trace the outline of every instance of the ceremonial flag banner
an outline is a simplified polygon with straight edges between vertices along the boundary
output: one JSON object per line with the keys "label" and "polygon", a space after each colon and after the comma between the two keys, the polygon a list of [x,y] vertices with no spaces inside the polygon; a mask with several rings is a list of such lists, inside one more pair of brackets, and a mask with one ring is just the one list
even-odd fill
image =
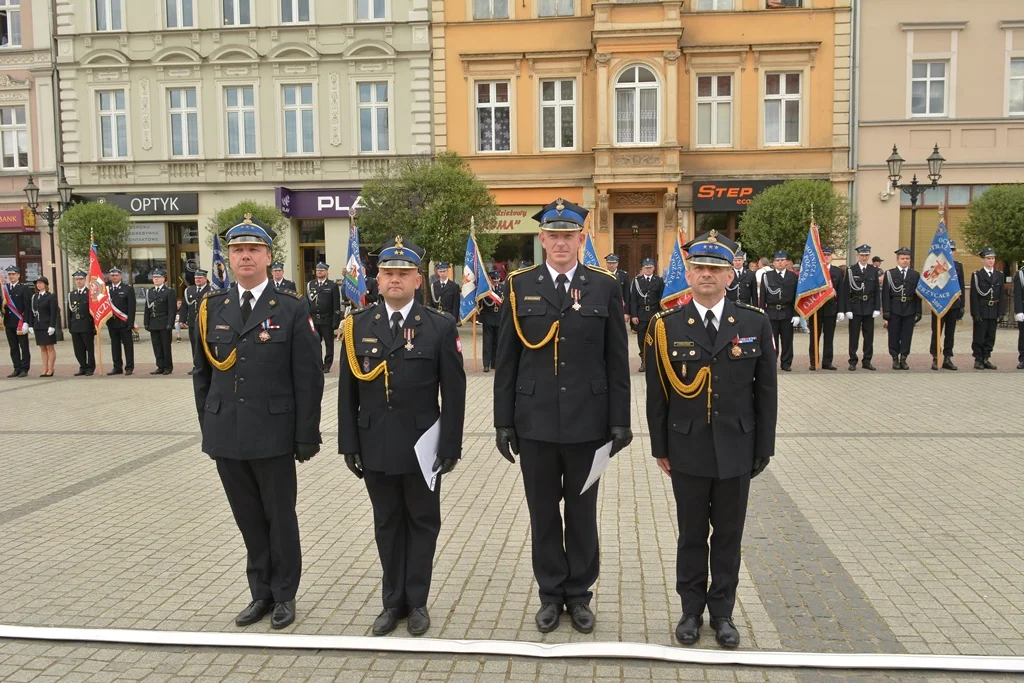
{"label": "ceremonial flag banner", "polygon": [[677,230],[677,239],[673,248],[665,281],[665,285],[660,307],[666,310],[680,305],[684,305],[692,299],[692,291],[687,279],[687,274],[685,260],[685,255],[682,248],[682,235]]}
{"label": "ceremonial flag banner", "polygon": [[113,315],[113,307],[109,298],[103,272],[98,257],[95,245],[93,245],[90,252],[90,263],[88,284],[89,296],[89,309],[97,329],[109,318]]}
{"label": "ceremonial flag banner", "polygon": [[365,272],[360,258],[358,228],[354,222],[350,222],[350,232],[344,286],[345,294],[349,300],[357,303],[361,307],[365,306],[366,285]]}
{"label": "ceremonial flag banner", "polygon": [[220,289],[228,289],[231,285],[231,281],[227,266],[227,262],[223,253],[219,237],[215,232],[213,240],[213,252],[211,274],[211,279],[215,288]]}
{"label": "ceremonial flag banner", "polygon": [[940,218],[931,246],[922,268],[920,277],[916,290],[917,295],[940,317],[946,314],[950,308],[961,295],[960,284],[954,264],[947,227],[944,218]]}
{"label": "ceremonial flag banner", "polygon": [[590,233],[587,231],[583,251],[583,264],[589,266],[600,267],[600,263],[598,259],[595,247]]}
{"label": "ceremonial flag banner", "polygon": [[796,295],[795,308],[804,318],[808,318],[830,299],[835,296],[835,290],[828,269],[825,265],[821,246],[818,226],[812,222],[807,238],[801,261],[801,265]]}
{"label": "ceremonial flag banner", "polygon": [[468,241],[464,261],[464,270],[459,311],[460,320],[464,322],[473,316],[478,301],[489,296],[497,301],[502,299],[494,292],[484,266],[475,238],[472,234]]}

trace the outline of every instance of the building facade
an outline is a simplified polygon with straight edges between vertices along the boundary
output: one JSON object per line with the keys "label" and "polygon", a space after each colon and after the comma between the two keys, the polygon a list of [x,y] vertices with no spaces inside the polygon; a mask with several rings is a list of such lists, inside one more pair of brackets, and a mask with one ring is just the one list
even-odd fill
{"label": "building facade", "polygon": [[[0,0],[0,271],[13,264],[21,268],[23,281],[31,281],[42,275],[51,276],[49,236],[44,220],[37,220],[27,208],[24,188],[31,174],[40,188],[40,203],[44,208],[47,202],[57,203],[56,180],[57,149],[55,140],[54,85],[48,0]],[[60,283],[51,283],[51,287],[59,287]]]}
{"label": "building facade", "polygon": [[792,178],[828,179],[845,193],[851,181],[849,139],[851,2],[847,0],[689,0],[685,2],[591,2],[587,0],[530,0],[524,4],[496,0],[433,0],[434,149],[452,149],[468,157],[476,173],[491,187],[503,211],[501,229],[520,234],[504,241],[495,259],[540,258],[536,223],[527,218],[541,205],[560,196],[590,208],[597,250],[618,252],[626,269],[635,272],[642,257],[653,256],[664,269],[679,227],[685,238],[713,227],[742,240],[742,214],[750,198],[766,186]]}
{"label": "building facade", "polygon": [[[857,99],[857,174],[855,200],[860,219],[857,241],[871,244],[890,264],[894,249],[911,244],[911,208],[907,195],[890,190],[886,162],[895,144],[905,161],[902,182],[909,182],[914,174],[928,185],[926,160],[936,145],[945,159],[938,188],[927,190],[919,204],[914,238],[915,264],[922,264],[938,222],[940,202],[944,205],[952,238],[958,239],[969,201],[996,183],[1024,183],[1024,8],[1017,0],[990,0],[978,3],[936,3],[925,0],[886,1],[862,0],[859,43],[860,95]],[[981,266],[979,258],[960,249],[967,273]]]}
{"label": "building facade", "polygon": [[332,277],[342,276],[348,240],[348,211],[363,181],[402,156],[431,153],[429,16],[425,0],[56,0],[60,101],[65,169],[79,199],[110,201],[131,211],[134,221],[129,275],[138,288],[148,286],[152,269],[165,266],[179,287],[187,270],[211,265],[211,216],[245,199],[276,204],[288,218],[286,275],[302,286],[320,259],[332,264]]}

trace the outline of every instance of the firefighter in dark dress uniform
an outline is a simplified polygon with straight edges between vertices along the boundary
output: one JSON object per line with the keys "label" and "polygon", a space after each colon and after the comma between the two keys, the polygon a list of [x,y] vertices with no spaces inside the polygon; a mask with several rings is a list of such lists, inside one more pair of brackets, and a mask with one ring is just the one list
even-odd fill
{"label": "firefighter in dark dress uniform", "polygon": [[875,321],[881,314],[882,299],[880,281],[881,271],[869,262],[871,255],[871,245],[862,244],[856,248],[858,262],[847,267],[844,279],[840,304],[849,323],[849,371],[855,371],[857,367],[859,342],[863,335],[863,344],[862,367],[870,372],[876,370],[872,363]]}
{"label": "firefighter in dark dress uniform", "polygon": [[336,283],[328,278],[329,266],[325,263],[321,262],[316,265],[315,270],[316,277],[307,283],[306,296],[314,326],[325,347],[325,353],[322,365],[323,372],[329,373],[333,365],[335,332],[339,327],[341,322],[341,297],[339,289]]}
{"label": "firefighter in dark dress uniform", "polygon": [[173,371],[173,360],[171,352],[171,340],[177,308],[176,294],[173,289],[165,285],[166,270],[158,268],[152,271],[153,287],[146,291],[146,306],[144,312],[144,328],[150,333],[157,368],[149,373],[152,375],[170,375]]}
{"label": "firefighter in dark dress uniform", "polygon": [[629,325],[630,319],[630,301],[631,281],[628,272],[619,269],[620,259],[618,255],[611,253],[606,256],[605,259],[608,271],[615,275],[621,287],[623,300],[623,315],[625,324]]}
{"label": "firefighter in dark dress uniform", "polygon": [[297,288],[294,282],[285,278],[284,273],[284,265],[281,263],[272,263],[271,270],[272,284],[275,289],[279,291],[297,292]]}
{"label": "firefighter in dark dress uniform", "polygon": [[991,361],[990,357],[994,347],[998,320],[1005,312],[1006,301],[1004,284],[1005,278],[1001,271],[994,268],[996,255],[994,249],[986,248],[979,253],[984,266],[973,273],[970,296],[971,311],[973,327],[972,354],[975,360],[974,369],[998,369]]}
{"label": "firefighter in dark dress uniform", "polygon": [[86,283],[87,274],[80,270],[73,273],[75,287],[68,293],[66,317],[75,355],[79,365],[79,369],[74,376],[92,376],[96,370],[95,347],[95,329],[94,320],[89,308],[90,296]]}
{"label": "firefighter in dark dress uniform", "polygon": [[651,319],[660,309],[665,286],[664,281],[659,275],[654,274],[655,262],[653,258],[644,258],[641,263],[641,272],[633,281],[629,296],[631,321],[636,328],[639,353],[641,361],[639,371],[644,372],[644,338]]}
{"label": "firefighter in dark dress uniform", "polygon": [[[954,260],[954,265],[960,287],[960,296],[953,304],[942,319],[942,347],[943,361],[941,365],[943,369],[954,371],[959,370],[953,362],[956,323],[963,319],[965,310],[965,282],[964,271],[962,262]],[[938,330],[938,318],[933,311],[931,317],[931,336],[929,348],[933,359],[931,369],[937,371],[939,367],[936,346]],[[949,240],[951,251],[955,259],[956,249],[955,240]]]}
{"label": "firefighter in dark dress uniform", "polygon": [[800,323],[794,308],[798,278],[796,274],[786,269],[787,253],[780,251],[774,254],[773,270],[766,271],[762,277],[759,298],[760,304],[766,312],[770,321],[776,346],[779,350],[780,368],[784,371],[790,371],[794,355],[793,345],[794,327]]}
{"label": "firefighter in dark dress uniform", "polygon": [[123,281],[123,273],[119,268],[113,267],[107,272],[111,283],[108,289],[108,294],[114,313],[107,321],[108,332],[111,340],[112,369],[106,374],[131,376],[134,369],[134,332],[136,312],[136,296],[134,288],[128,283]]}
{"label": "firefighter in dark dress uniform", "polygon": [[755,273],[745,267],[746,253],[742,251],[737,251],[732,265],[734,274],[732,282],[727,286],[726,295],[729,300],[734,302],[738,301],[749,304],[754,305],[758,297],[756,277]]}
{"label": "firefighter in dark dress uniform", "polygon": [[430,303],[432,307],[439,311],[448,313],[458,320],[458,311],[460,299],[460,288],[453,280],[449,279],[449,263],[442,262],[437,264],[435,270],[438,278],[430,284],[429,290],[431,299]]}
{"label": "firefighter in dark dress uniform", "polygon": [[[196,320],[200,303],[207,293],[211,291],[211,286],[207,279],[208,273],[204,270],[197,270],[194,274],[194,285],[186,286],[178,313],[178,323],[187,325],[191,352],[194,359],[197,335],[196,326]],[[187,374],[194,375],[194,364]]]}
{"label": "firefighter in dark dress uniform", "polygon": [[[830,264],[835,250],[831,247],[823,247],[822,251],[826,267],[836,294],[824,303],[811,317],[808,321],[808,327],[811,334],[809,345],[810,370],[816,370],[813,331],[817,328],[821,343],[821,369],[833,371],[838,369],[833,365],[834,351],[834,338],[837,322],[845,319],[844,313],[840,312],[840,297],[843,287],[843,271],[839,268]],[[815,317],[817,322],[815,327]]]}
{"label": "firefighter in dark dress uniform", "polygon": [[489,296],[481,300],[478,304],[479,310],[478,319],[483,329],[483,372],[488,372],[495,367],[495,360],[497,352],[498,334],[504,295],[503,287],[499,280],[501,274],[495,270],[488,273],[491,283],[492,289],[499,298],[495,299]]}
{"label": "firefighter in dark dress uniform", "polygon": [[909,248],[903,247],[896,251],[897,266],[885,272],[882,284],[882,314],[888,325],[888,341],[889,351],[893,360],[892,369],[897,370],[910,370],[907,361],[911,349],[914,327],[922,316],[922,302],[915,291],[920,278],[919,272],[910,267],[911,252]]}
{"label": "firefighter in dark dress uniform", "polygon": [[1014,277],[1013,286],[1014,308],[1014,319],[1018,327],[1018,363],[1015,369],[1024,370],[1024,265],[1018,272]]}
{"label": "firefighter in dark dress uniform", "polygon": [[20,269],[13,265],[6,268],[8,282],[4,284],[5,291],[3,301],[3,320],[13,366],[13,371],[7,377],[26,377],[30,368],[31,356],[29,341],[29,334],[34,322],[31,306],[33,289],[20,282]]}

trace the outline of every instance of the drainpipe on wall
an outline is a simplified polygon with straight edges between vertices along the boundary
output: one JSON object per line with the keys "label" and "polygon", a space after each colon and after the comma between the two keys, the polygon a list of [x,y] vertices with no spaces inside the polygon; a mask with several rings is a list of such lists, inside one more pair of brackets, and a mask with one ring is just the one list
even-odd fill
{"label": "drainpipe on wall", "polygon": [[856,245],[856,229],[855,222],[858,216],[858,204],[857,200],[858,182],[859,147],[859,102],[860,80],[861,38],[861,0],[852,0],[851,35],[851,53],[852,65],[851,74],[850,141],[849,161],[853,176],[849,189],[850,205],[850,220],[847,239],[847,263]]}

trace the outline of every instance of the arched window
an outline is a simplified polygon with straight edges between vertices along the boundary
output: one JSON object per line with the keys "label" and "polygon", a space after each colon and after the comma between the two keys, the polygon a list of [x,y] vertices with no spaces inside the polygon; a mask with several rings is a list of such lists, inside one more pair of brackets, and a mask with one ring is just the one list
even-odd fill
{"label": "arched window", "polygon": [[659,130],[658,115],[659,85],[654,73],[644,66],[629,66],[618,76],[615,89],[616,129],[616,143],[621,144],[657,144]]}

